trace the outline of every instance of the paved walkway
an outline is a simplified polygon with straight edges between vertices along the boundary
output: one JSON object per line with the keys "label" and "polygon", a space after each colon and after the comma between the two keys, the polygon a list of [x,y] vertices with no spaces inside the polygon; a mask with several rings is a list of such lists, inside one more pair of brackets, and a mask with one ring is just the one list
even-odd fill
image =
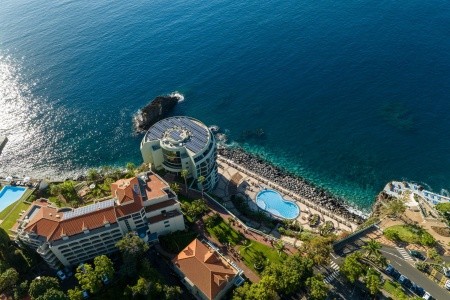
{"label": "paved walkway", "polygon": [[296,202],[299,207],[301,212],[297,219],[298,222],[307,229],[312,231],[316,231],[317,227],[309,227],[308,215],[315,214],[320,215],[320,222],[319,226],[326,221],[331,221],[336,229],[337,233],[344,231],[352,232],[356,229],[357,225],[349,222],[337,216],[323,208],[321,208],[309,203],[307,199],[304,199],[290,191],[240,166],[239,167],[228,161],[223,158],[219,157],[218,162],[219,178],[219,182],[213,193],[225,200],[225,207],[232,208],[233,206],[230,200],[230,195],[235,194],[240,195],[247,200],[250,208],[254,210],[258,209],[255,201],[257,193],[264,188],[276,189],[282,195],[284,199]]}

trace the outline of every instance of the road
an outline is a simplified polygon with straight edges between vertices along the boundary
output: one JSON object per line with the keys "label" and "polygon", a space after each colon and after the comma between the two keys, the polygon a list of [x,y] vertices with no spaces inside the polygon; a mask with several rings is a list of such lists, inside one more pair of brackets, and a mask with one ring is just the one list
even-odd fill
{"label": "road", "polygon": [[418,270],[412,265],[402,258],[400,254],[396,249],[391,247],[383,246],[382,251],[383,255],[390,261],[391,265],[395,268],[402,274],[409,278],[413,282],[414,282],[422,287],[432,295],[435,299],[442,300],[450,299],[450,292],[433,281],[429,279],[426,275]]}
{"label": "road", "polygon": [[[427,277],[427,275],[417,270],[411,262],[408,262],[396,248],[387,246],[383,246],[381,250],[383,254],[399,272],[403,274],[418,285],[422,287],[432,295],[436,300],[445,300],[450,299],[450,292]],[[352,239],[332,255],[332,261],[340,265],[342,262],[345,256],[361,248],[365,243],[360,237],[358,238]],[[444,260],[449,259],[446,256]]]}

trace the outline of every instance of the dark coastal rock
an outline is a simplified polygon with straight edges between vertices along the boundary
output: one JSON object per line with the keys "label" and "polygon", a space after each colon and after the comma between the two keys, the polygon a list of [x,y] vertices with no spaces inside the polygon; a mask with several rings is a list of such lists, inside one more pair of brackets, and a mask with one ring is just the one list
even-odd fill
{"label": "dark coastal rock", "polygon": [[310,183],[306,180],[269,163],[261,157],[250,154],[239,148],[222,148],[218,150],[220,155],[237,163],[257,174],[285,188],[294,192],[299,195],[304,197],[315,203],[327,208],[338,215],[339,215],[358,224],[363,223],[365,218],[351,211],[350,207],[346,204],[344,200],[333,196],[327,191]]}
{"label": "dark coastal rock", "polygon": [[147,105],[140,110],[138,112],[134,117],[134,125],[136,132],[143,132],[149,129],[153,124],[162,119],[173,109],[180,99],[177,95],[168,95],[166,96],[159,96],[154,99]]}

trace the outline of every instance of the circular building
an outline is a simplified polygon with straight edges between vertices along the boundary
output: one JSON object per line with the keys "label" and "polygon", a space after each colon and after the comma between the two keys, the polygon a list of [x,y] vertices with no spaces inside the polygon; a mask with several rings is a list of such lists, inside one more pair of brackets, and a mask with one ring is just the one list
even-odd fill
{"label": "circular building", "polygon": [[156,170],[160,170],[164,169],[169,172],[175,173],[179,173],[183,170],[188,170],[189,177],[197,179],[201,176],[204,176],[203,188],[207,191],[212,190],[218,181],[217,166],[216,160],[217,156],[216,143],[213,135],[208,127],[198,120],[184,116],[178,116],[176,117],[170,117],[159,121],[149,128],[142,141],[140,147],[144,162],[150,164],[152,169]]}

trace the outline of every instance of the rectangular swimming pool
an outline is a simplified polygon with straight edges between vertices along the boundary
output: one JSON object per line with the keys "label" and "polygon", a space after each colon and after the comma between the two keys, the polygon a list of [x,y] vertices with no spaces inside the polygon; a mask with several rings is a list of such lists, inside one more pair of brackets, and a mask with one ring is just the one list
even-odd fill
{"label": "rectangular swimming pool", "polygon": [[0,191],[0,211],[4,210],[6,207],[18,200],[19,200],[26,190],[26,188],[22,187],[8,186],[4,186]]}

